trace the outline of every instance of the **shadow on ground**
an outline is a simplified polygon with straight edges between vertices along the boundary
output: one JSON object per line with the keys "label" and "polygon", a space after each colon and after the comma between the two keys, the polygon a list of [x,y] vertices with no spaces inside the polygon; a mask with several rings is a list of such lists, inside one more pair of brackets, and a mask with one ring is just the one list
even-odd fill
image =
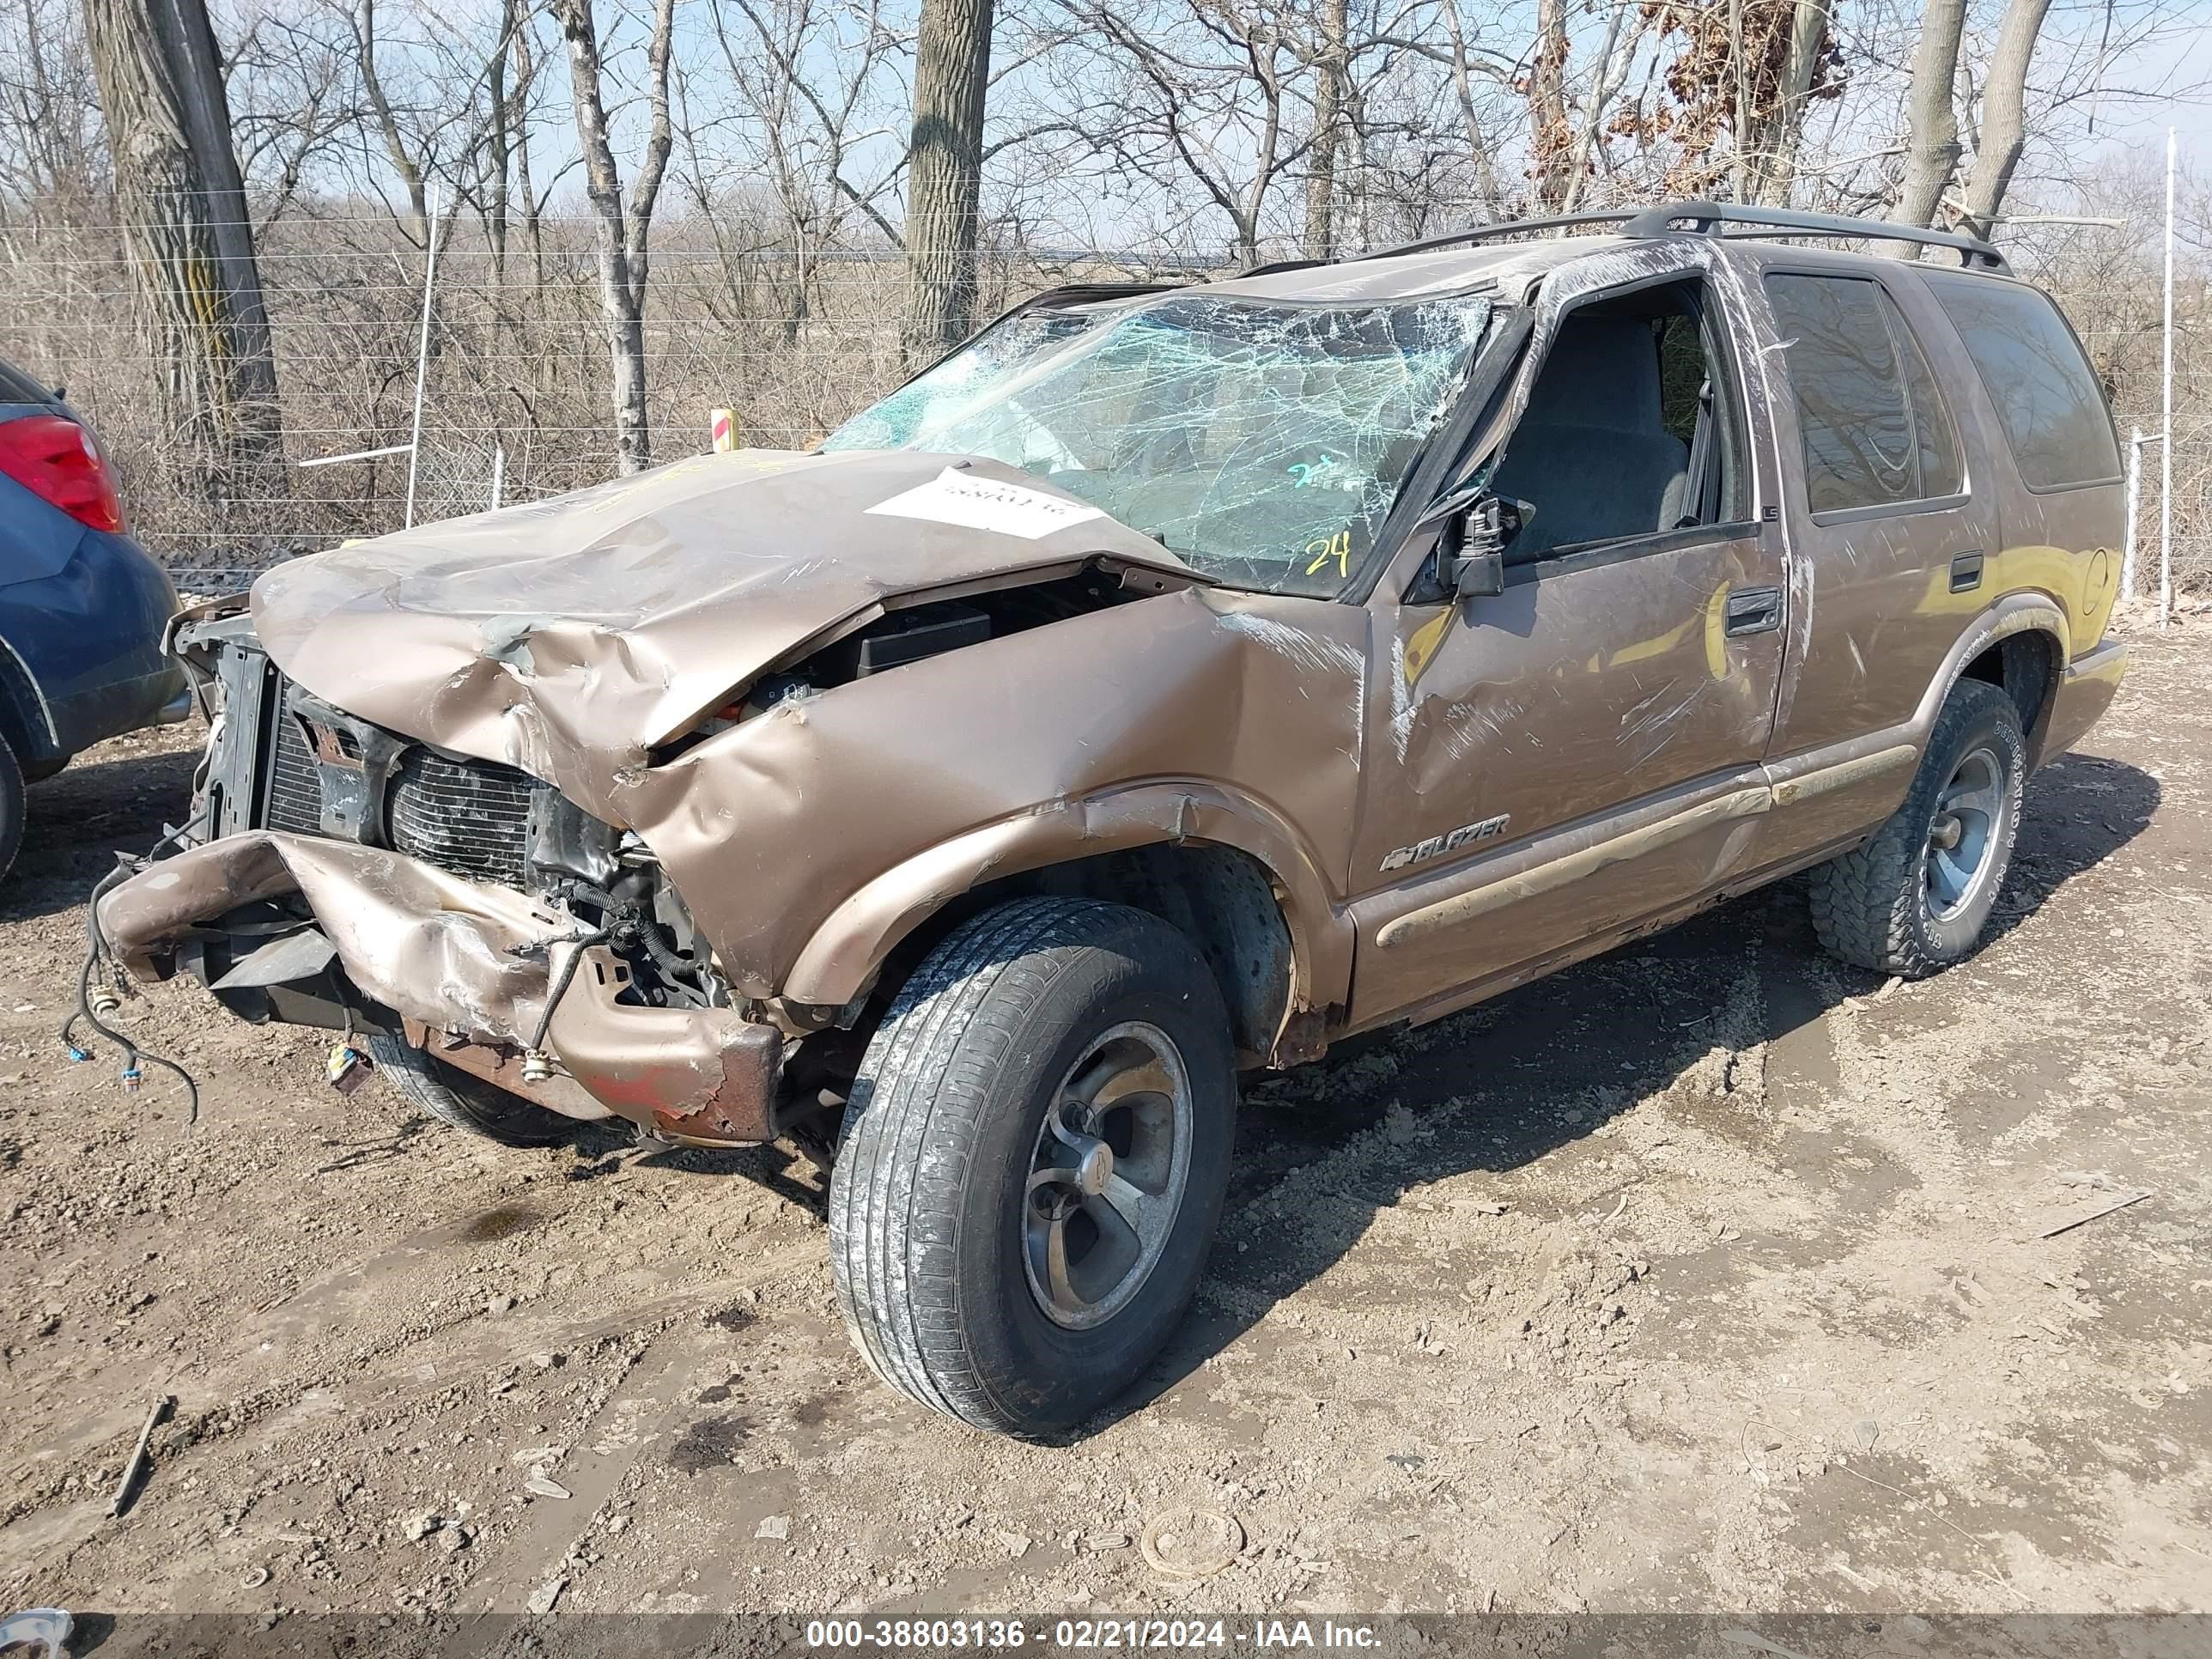
{"label": "shadow on ground", "polygon": [[[1344,1045],[1316,1065],[1247,1083],[1225,1218],[1269,1203],[1276,1188],[1366,1131],[1393,1102],[1429,1128],[1390,1158],[1360,1162],[1347,1183],[1329,1189],[1335,1208],[1357,1207],[1357,1224],[1275,1232],[1264,1262],[1254,1253],[1234,1264],[1235,1295],[1202,1299],[1147,1377],[1082,1432],[1085,1437],[1153,1402],[1249,1328],[1270,1306],[1328,1272],[1362,1237],[1374,1215],[1416,1186],[1480,1169],[1502,1173],[1534,1163],[1670,1085],[1722,1040],[1739,1048],[1775,1042],[1824,1018],[1840,1000],[1878,988],[1880,977],[1825,957],[1812,931],[1802,880],[1791,880],[1730,902],[1668,932],[1517,989],[1407,1038],[1389,1032]],[[2020,839],[1990,939],[2017,927],[2067,881],[2110,856],[2146,828],[2161,798],[2155,778],[2119,761],[2068,754],[2030,781]],[[1757,975],[1759,1022],[1750,1031],[1719,1030],[1720,1008],[1745,974]],[[1487,1109],[1463,1114],[1446,1111],[1480,1086]],[[1387,1049],[1395,1069],[1379,1083],[1372,1057]]]}
{"label": "shadow on ground", "polygon": [[0,881],[0,921],[22,921],[57,914],[82,903],[94,884],[114,866],[118,854],[143,854],[162,836],[165,826],[181,823],[189,811],[192,775],[200,755],[196,747],[88,762],[82,760],[47,781],[28,786],[24,838],[13,872]]}

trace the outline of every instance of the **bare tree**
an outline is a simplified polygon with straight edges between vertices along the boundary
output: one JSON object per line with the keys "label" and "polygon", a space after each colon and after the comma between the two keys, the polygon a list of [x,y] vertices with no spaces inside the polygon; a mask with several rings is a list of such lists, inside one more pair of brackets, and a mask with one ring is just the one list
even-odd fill
{"label": "bare tree", "polygon": [[912,134],[908,149],[905,236],[909,289],[907,349],[910,359],[926,359],[957,343],[972,328],[975,295],[981,161],[994,17],[993,0],[923,0],[916,47]]}
{"label": "bare tree", "polygon": [[1334,205],[1338,190],[1338,158],[1346,111],[1350,67],[1347,0],[1319,0],[1317,21],[1320,29],[1312,52],[1314,76],[1312,137],[1310,144],[1304,242],[1306,257],[1326,258],[1335,253]]}
{"label": "bare tree", "polygon": [[53,206],[82,204],[94,190],[100,158],[95,127],[95,96],[74,8],[59,0],[24,0],[13,24],[0,23],[0,210],[11,204]]}
{"label": "bare tree", "polygon": [[124,227],[140,325],[157,368],[159,399],[179,484],[210,501],[252,494],[255,481],[282,459],[282,433],[272,346],[246,197],[231,138],[230,117],[217,49],[204,0],[85,0],[85,24],[114,166],[117,214]]}
{"label": "bare tree", "polygon": [[2002,207],[2025,145],[2027,76],[2051,0],[2009,0],[1998,30],[1996,45],[1984,76],[1981,125],[1973,167],[1965,189],[1959,226],[1970,234],[1987,237]]}
{"label": "bare tree", "polygon": [[[1966,8],[1966,0],[1927,0],[1911,60],[1907,100],[1908,138],[1905,170],[1893,216],[1900,222],[1918,227],[1930,227],[1945,191],[1949,187],[1962,155],[1954,102],[1959,58]],[[1921,250],[1918,244],[1896,243],[1889,250],[1898,258],[1916,258]]]}
{"label": "bare tree", "polygon": [[1832,0],[1643,0],[1644,15],[1677,45],[1664,69],[1665,100],[1628,124],[1646,144],[1668,143],[1674,149],[1663,185],[1671,191],[1705,194],[1725,179],[1737,198],[1775,205],[1790,201],[1799,169],[1799,151],[1808,106],[1813,100],[1838,99],[1844,92],[1845,61],[1829,27]]}
{"label": "bare tree", "polygon": [[599,228],[598,244],[601,310],[611,363],[617,468],[626,477],[651,465],[651,435],[647,405],[643,310],[649,267],[649,244],[653,215],[673,141],[668,100],[673,0],[658,0],[647,58],[647,130],[638,167],[626,191],[613,152],[604,86],[605,71],[591,0],[550,0],[550,9],[561,26],[568,52],[573,108],[586,175],[586,194]]}
{"label": "bare tree", "polygon": [[1832,0],[1795,0],[1790,8],[1772,97],[1747,125],[1742,143],[1746,159],[1747,185],[1753,200],[1763,205],[1784,206],[1790,200],[1805,112],[1828,57]]}
{"label": "bare tree", "polygon": [[1536,37],[1532,65],[1525,82],[1529,121],[1530,179],[1535,207],[1543,213],[1557,213],[1563,210],[1570,186],[1573,134],[1565,96],[1569,51],[1565,0],[1537,0]]}

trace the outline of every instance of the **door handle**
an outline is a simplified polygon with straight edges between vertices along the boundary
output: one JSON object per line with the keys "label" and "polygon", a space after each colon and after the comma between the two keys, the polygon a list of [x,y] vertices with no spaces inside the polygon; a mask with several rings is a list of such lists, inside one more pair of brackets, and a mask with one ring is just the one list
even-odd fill
{"label": "door handle", "polygon": [[1782,592],[1779,587],[1741,588],[1729,592],[1726,602],[1724,633],[1729,636],[1742,636],[1779,629],[1783,609]]}
{"label": "door handle", "polygon": [[1971,591],[1979,586],[1982,579],[1984,556],[1980,550],[1956,554],[1950,564],[1949,591],[1954,593]]}

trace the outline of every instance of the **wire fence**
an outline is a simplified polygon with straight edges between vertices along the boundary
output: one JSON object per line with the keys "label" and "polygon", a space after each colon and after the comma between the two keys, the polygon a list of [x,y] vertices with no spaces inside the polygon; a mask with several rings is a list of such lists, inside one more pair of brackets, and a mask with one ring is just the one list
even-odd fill
{"label": "wire fence", "polygon": [[[288,220],[260,229],[259,260],[275,344],[285,462],[247,489],[211,497],[172,486],[177,440],[163,430],[157,388],[169,367],[135,325],[131,278],[114,226],[16,227],[0,233],[0,356],[65,387],[117,460],[134,530],[189,592],[235,587],[274,561],[399,527],[405,510],[423,292],[423,252],[389,216]],[[707,448],[711,410],[732,410],[740,443],[805,448],[903,379],[908,289],[902,259],[890,248],[801,249],[767,246],[739,227],[693,216],[656,226],[645,324],[646,408],[655,460]],[[416,523],[478,510],[501,501],[538,500],[611,477],[617,453],[608,343],[590,220],[548,218],[514,229],[497,247],[478,224],[456,219],[439,252],[413,488]],[[2022,270],[2051,288],[2069,311],[2112,397],[2121,433],[2158,430],[2160,299],[2154,246],[2116,232],[2070,239]],[[2193,276],[2177,317],[2172,563],[2178,587],[2212,592],[2212,357],[2201,274]],[[1181,282],[1217,274],[1228,264],[1218,250],[1006,248],[979,261],[979,308],[985,315],[1047,287],[1072,281]],[[2137,529],[2143,592],[2156,588],[2160,457],[2146,447]],[[399,451],[323,466],[301,464],[379,448]]]}

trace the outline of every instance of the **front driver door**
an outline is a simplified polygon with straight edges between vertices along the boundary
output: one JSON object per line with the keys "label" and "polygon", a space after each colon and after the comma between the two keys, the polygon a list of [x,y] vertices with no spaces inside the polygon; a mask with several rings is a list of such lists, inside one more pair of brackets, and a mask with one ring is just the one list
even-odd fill
{"label": "front driver door", "polygon": [[1406,603],[1378,592],[1370,732],[1352,875],[1358,939],[1351,1024],[1437,1012],[1607,944],[1718,887],[1748,847],[1766,798],[1759,771],[1773,719],[1786,605],[1780,526],[1768,520],[1771,444],[1741,393],[1728,321],[1700,277],[1689,274],[1577,303],[1537,334],[1535,377],[1491,483],[1536,511],[1509,550],[1505,592],[1448,603]]}

